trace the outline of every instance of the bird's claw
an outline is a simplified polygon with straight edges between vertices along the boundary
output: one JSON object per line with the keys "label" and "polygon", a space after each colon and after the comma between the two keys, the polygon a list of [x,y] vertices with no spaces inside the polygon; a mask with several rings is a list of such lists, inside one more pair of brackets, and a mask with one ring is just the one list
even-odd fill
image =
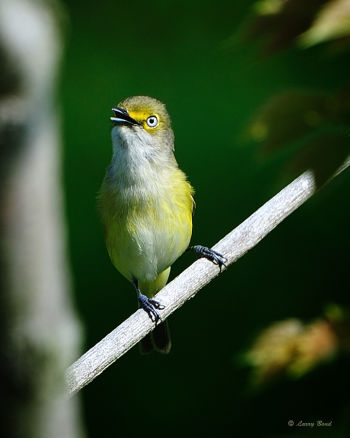
{"label": "bird's claw", "polygon": [[154,307],[157,309],[162,310],[166,307],[157,301],[153,299],[149,299],[149,301],[153,306]]}
{"label": "bird's claw", "polygon": [[165,308],[165,306],[161,305],[158,301],[151,299],[140,293],[138,297],[140,305],[141,308],[146,311],[152,322],[154,322],[157,326],[157,323],[161,321],[161,318],[159,314],[156,309],[157,309],[161,310]]}
{"label": "bird's claw", "polygon": [[222,266],[226,267],[227,258],[221,254],[214,250],[200,245],[197,245],[190,248],[192,250],[200,257],[206,258],[208,260],[219,267],[220,271],[221,271]]}

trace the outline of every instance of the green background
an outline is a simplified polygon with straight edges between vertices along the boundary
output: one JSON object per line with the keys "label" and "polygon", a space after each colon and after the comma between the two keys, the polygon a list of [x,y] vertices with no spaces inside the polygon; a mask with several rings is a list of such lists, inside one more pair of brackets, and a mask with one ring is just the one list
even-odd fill
{"label": "green background", "polygon": [[[271,157],[260,156],[257,146],[242,141],[244,130],[260,106],[273,95],[294,88],[335,91],[344,84],[348,76],[345,57],[328,58],[320,46],[303,52],[292,48],[271,56],[261,56],[257,43],[242,41],[233,47],[227,44],[251,16],[250,2],[238,1],[167,2],[111,1],[88,2],[75,0],[65,4],[69,22],[66,31],[66,46],[58,99],[62,107],[64,140],[64,178],[70,253],[76,305],[85,327],[85,349],[91,347],[132,313],[137,305],[133,288],[113,267],[108,257],[96,206],[96,196],[111,155],[110,126],[111,107],[127,96],[143,94],[165,101],[173,122],[177,160],[195,188],[197,205],[192,243],[210,246],[236,226],[278,191],[292,176],[282,172],[290,156],[283,152]],[[82,391],[84,415],[88,437],[125,437],[162,435],[167,437],[238,436],[278,437],[283,436],[347,437],[349,410],[348,358],[342,356],[296,381],[284,379],[259,391],[249,389],[250,371],[239,359],[263,328],[276,321],[295,316],[308,321],[320,315],[329,301],[348,306],[350,172],[345,172],[310,200],[251,251],[169,318],[173,343],[172,354],[141,356],[135,347]],[[334,421],[332,430],[302,430],[286,426],[289,419],[308,421]],[[172,268],[172,278],[192,262],[193,256],[184,254]]]}

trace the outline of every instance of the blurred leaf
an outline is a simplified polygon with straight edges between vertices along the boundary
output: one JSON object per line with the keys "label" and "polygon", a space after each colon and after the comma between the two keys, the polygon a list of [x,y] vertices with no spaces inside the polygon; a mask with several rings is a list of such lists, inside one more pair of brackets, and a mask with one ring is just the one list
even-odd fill
{"label": "blurred leaf", "polygon": [[301,376],[313,368],[321,362],[329,359],[334,355],[338,348],[338,341],[333,328],[326,320],[319,320],[305,326],[303,333],[296,339],[296,354],[294,358],[288,366],[288,372],[295,377]]}
{"label": "blurred leaf", "polygon": [[335,99],[324,93],[318,93],[306,91],[287,91],[283,93],[273,97],[259,110],[248,127],[247,132],[248,140],[259,141],[262,152],[269,153],[279,148],[289,145],[291,141],[311,132],[325,122],[334,119],[337,108],[337,103]]}
{"label": "blurred leaf", "polygon": [[261,15],[265,15],[276,14],[280,12],[284,6],[285,0],[260,0],[262,1],[257,1],[254,5],[254,9],[257,13]]}
{"label": "blurred leaf", "polygon": [[246,355],[246,362],[255,369],[254,374],[254,379],[258,384],[269,380],[283,371],[291,361],[295,353],[295,338],[303,332],[303,324],[297,319],[288,319],[274,324],[262,331],[251,348]]}
{"label": "blurred leaf", "polygon": [[304,324],[300,320],[293,318],[275,323],[263,330],[245,356],[246,361],[252,368],[253,384],[260,385],[282,376],[288,376],[294,378],[298,378],[309,372],[318,365],[333,358],[338,351],[342,351],[348,354],[350,353],[350,314],[348,310],[336,304],[327,305],[323,316],[308,324]]}
{"label": "blurred leaf", "polygon": [[256,17],[251,23],[247,32],[249,38],[265,37],[266,41],[265,47],[265,51],[270,52],[276,51],[288,46],[295,41],[296,38],[307,31],[313,22],[315,17],[326,0],[310,0],[306,1],[302,0],[265,0],[256,2],[254,8],[257,13]]}
{"label": "blurred leaf", "polygon": [[310,324],[304,325],[299,319],[289,319],[273,324],[262,332],[246,356],[247,361],[254,369],[254,380],[255,384],[260,384],[265,383],[283,374],[296,378],[308,372],[320,363],[331,358],[336,352],[338,348],[338,340],[333,327],[326,319],[320,319]]}
{"label": "blurred leaf", "polygon": [[334,0],[327,2],[318,13],[311,27],[299,37],[299,41],[302,47],[306,48],[327,41],[350,36],[350,0]]}
{"label": "blurred leaf", "polygon": [[333,96],[325,93],[305,91],[287,91],[272,98],[263,106],[259,109],[246,131],[246,138],[257,142],[260,151],[264,154],[271,154],[294,145],[293,154],[289,153],[288,164],[283,167],[281,174],[283,184],[308,169],[313,169],[317,186],[322,185],[341,165],[350,153],[350,117],[348,91],[344,90]]}
{"label": "blurred leaf", "polygon": [[300,48],[306,48],[318,44],[337,40],[345,42],[347,49],[350,45],[350,0],[309,0],[306,2],[302,0],[262,0],[256,2],[253,8],[256,14],[255,18],[251,22],[247,30],[248,37],[252,38],[263,37],[265,40],[264,50],[269,53],[279,50],[297,42]]}

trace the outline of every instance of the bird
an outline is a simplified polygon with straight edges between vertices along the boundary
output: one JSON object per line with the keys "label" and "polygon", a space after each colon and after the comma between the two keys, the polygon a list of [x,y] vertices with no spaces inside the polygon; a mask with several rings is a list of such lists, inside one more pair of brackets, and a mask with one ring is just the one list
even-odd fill
{"label": "bird", "polygon": [[199,245],[189,246],[192,233],[192,217],[195,205],[193,196],[194,190],[183,171],[178,166],[174,153],[174,135],[170,117],[165,105],[160,101],[150,96],[131,96],[121,101],[117,106],[112,108],[112,124],[111,135],[113,150],[111,162],[107,169],[98,197],[99,208],[105,235],[105,240],[108,253],[113,265],[135,287],[139,305],[148,315],[155,324],[154,330],[141,340],[140,347],[141,353],[148,353],[154,350],[165,353],[170,351],[171,343],[167,321],[162,321],[159,312],[165,307],[152,297],[167,284],[172,264],[187,250],[195,252],[197,256],[206,258],[221,268],[226,263],[226,258],[212,249]]}

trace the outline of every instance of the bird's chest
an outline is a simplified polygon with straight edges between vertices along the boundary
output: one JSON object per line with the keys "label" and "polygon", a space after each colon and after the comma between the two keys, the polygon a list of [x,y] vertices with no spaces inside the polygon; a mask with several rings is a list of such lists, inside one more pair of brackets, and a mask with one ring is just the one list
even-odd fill
{"label": "bird's chest", "polygon": [[163,177],[159,174],[149,174],[147,178],[142,178],[142,183],[126,184],[122,186],[115,185],[112,194],[106,229],[107,246],[112,260],[116,267],[128,277],[132,274],[139,278],[152,277],[156,276],[174,262],[188,246],[191,235],[192,227],[191,213],[188,204],[184,200],[184,188],[175,178]]}
{"label": "bird's chest", "polygon": [[175,245],[176,237],[183,232],[188,214],[187,208],[181,201],[182,195],[178,187],[174,186],[173,182],[166,180],[162,180],[158,177],[144,182],[140,185],[127,187],[117,196],[114,215],[115,221],[119,230],[123,229],[131,241],[135,243],[140,251],[164,251],[164,248],[170,248]]}

